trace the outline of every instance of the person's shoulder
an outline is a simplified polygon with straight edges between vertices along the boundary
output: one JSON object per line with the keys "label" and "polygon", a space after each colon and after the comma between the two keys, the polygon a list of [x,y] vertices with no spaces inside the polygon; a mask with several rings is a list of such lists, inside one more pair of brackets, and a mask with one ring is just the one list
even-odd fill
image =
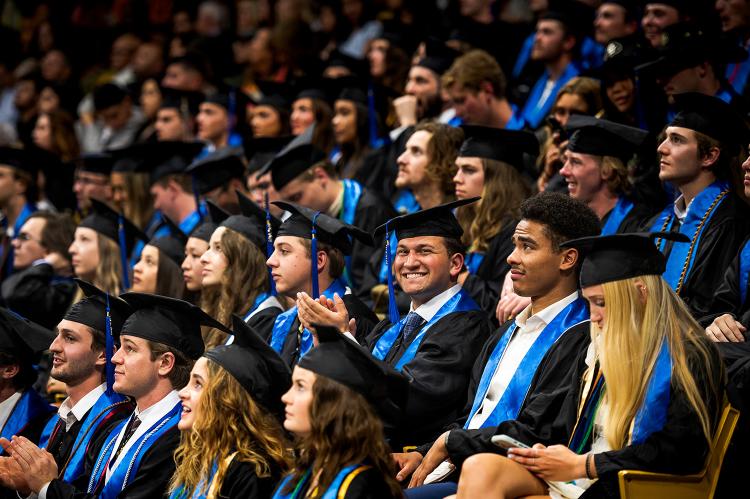
{"label": "person's shoulder", "polygon": [[356,470],[349,475],[352,481],[345,480],[339,492],[338,497],[343,497],[347,499],[371,499],[380,498],[386,499],[395,497],[388,486],[386,479],[380,471],[373,467],[366,466]]}

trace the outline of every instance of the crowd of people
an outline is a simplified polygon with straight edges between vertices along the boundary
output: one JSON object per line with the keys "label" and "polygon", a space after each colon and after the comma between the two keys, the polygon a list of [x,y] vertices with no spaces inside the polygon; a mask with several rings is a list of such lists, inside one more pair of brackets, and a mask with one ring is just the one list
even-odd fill
{"label": "crowd of people", "polygon": [[750,299],[750,0],[437,0],[200,0],[10,1],[0,12],[0,334],[0,496],[28,498],[335,498],[620,497],[619,472],[631,469],[685,476],[705,469],[721,415],[731,403],[741,415],[724,460],[716,495],[728,498],[743,488],[742,471],[750,441]]}

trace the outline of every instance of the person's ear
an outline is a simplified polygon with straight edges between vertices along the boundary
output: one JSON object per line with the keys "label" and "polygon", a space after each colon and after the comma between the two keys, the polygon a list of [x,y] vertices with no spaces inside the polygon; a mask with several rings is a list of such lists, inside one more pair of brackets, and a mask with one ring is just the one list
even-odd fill
{"label": "person's ear", "polygon": [[639,300],[641,304],[645,304],[647,300],[649,293],[646,284],[641,281],[636,281],[635,284],[637,290],[639,295]]}
{"label": "person's ear", "polygon": [[461,272],[464,266],[464,255],[461,253],[455,253],[450,256],[450,269],[449,271],[452,279],[456,279]]}
{"label": "person's ear", "polygon": [[167,377],[172,372],[174,368],[176,363],[176,359],[174,353],[170,352],[166,352],[161,355],[159,362],[158,369],[158,374],[163,377]]}
{"label": "person's ear", "polygon": [[566,248],[568,249],[563,249],[561,253],[560,270],[565,271],[574,269],[577,264],[579,260],[579,254],[577,249],[573,248]]}

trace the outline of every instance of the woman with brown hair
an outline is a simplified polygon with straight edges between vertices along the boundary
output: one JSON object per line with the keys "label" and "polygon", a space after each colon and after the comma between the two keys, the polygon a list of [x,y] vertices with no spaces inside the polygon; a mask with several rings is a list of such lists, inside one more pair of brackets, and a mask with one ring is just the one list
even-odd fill
{"label": "woman with brown hair", "polygon": [[63,162],[71,162],[78,158],[80,154],[80,147],[74,129],[74,122],[71,116],[63,110],[55,110],[45,113],[40,113],[37,119],[32,135],[33,141],[36,146],[55,155]]}
{"label": "woman with brown hair", "polygon": [[169,230],[169,234],[152,238],[144,247],[139,259],[133,269],[133,285],[129,291],[154,294],[181,299],[185,296],[186,289],[182,275],[181,263],[184,258],[185,247],[188,237],[170,220],[165,218]]}
{"label": "woman with brown hair", "polygon": [[175,452],[176,471],[170,482],[170,498],[215,497],[234,499],[269,498],[280,477],[291,468],[291,458],[283,431],[278,420],[281,411],[280,396],[290,386],[290,375],[287,367],[274,351],[238,317],[233,316],[233,332],[235,342],[231,345],[223,345],[208,351],[194,364],[188,384],[179,393],[183,409],[178,426],[181,431],[181,441]]}
{"label": "woman with brown hair", "polygon": [[292,135],[297,136],[301,134],[311,126],[315,126],[312,136],[312,144],[327,154],[331,152],[334,145],[332,125],[333,111],[327,101],[324,93],[321,89],[310,88],[300,92],[293,101],[290,122]]}
{"label": "woman with brown hair", "polygon": [[332,328],[318,327],[315,340],[320,344],[301,358],[292,375],[292,386],[282,398],[285,408],[284,428],[294,434],[297,439],[297,459],[292,473],[283,480],[273,498],[334,497],[349,499],[380,498],[401,498],[402,494],[400,487],[393,477],[396,471],[384,435],[382,416],[387,421],[397,417],[405,401],[406,379],[354,342]]}

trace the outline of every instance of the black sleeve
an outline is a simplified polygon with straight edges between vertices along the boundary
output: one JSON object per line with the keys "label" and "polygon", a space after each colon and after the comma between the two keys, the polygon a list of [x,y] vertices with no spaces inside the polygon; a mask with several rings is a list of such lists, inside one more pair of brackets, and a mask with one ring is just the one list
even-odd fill
{"label": "black sleeve", "polygon": [[251,318],[247,320],[247,324],[251,327],[267,342],[269,342],[271,337],[276,318],[282,311],[279,307],[270,307],[260,311]]}
{"label": "black sleeve", "polygon": [[346,499],[386,499],[394,497],[379,471],[373,468],[369,468],[356,476],[351,482],[344,497]]}
{"label": "black sleeve", "polygon": [[223,481],[218,497],[221,499],[266,499],[272,496],[277,480],[270,478],[258,478],[255,472],[255,467],[249,463],[233,460],[228,469]]}
{"label": "black sleeve", "polygon": [[17,272],[5,279],[0,287],[0,292],[5,306],[47,328],[54,329],[67,311],[74,296],[76,286],[72,280],[62,280],[56,283],[52,266],[47,263],[41,263]]}
{"label": "black sleeve", "polygon": [[342,298],[347,308],[350,318],[354,318],[356,322],[356,338],[359,343],[364,343],[366,337],[369,336],[379,321],[377,317],[371,309],[355,296],[350,294],[343,297]]}
{"label": "black sleeve", "polygon": [[[397,214],[388,201],[364,188],[355,212],[354,225],[369,233],[373,233],[375,229]],[[360,287],[364,280],[365,269],[373,255],[375,248],[355,240],[352,247],[351,262],[352,279],[354,287],[352,291],[356,294],[361,295]]]}

